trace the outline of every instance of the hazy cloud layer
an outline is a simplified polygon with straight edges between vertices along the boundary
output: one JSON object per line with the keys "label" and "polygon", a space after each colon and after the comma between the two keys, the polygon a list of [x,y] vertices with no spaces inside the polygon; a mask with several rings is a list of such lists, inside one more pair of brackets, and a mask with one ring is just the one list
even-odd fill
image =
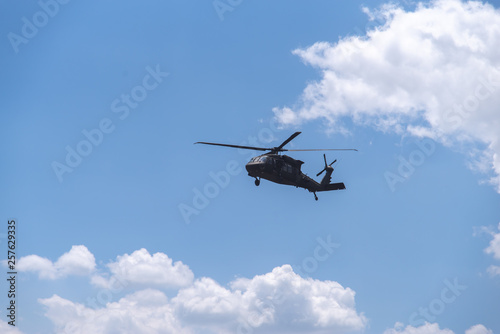
{"label": "hazy cloud layer", "polygon": [[348,132],[343,123],[344,118],[349,118],[359,125],[368,125],[382,131],[391,131],[429,137],[446,145],[460,146],[466,143],[477,145],[473,150],[469,149],[473,167],[491,174],[490,181],[500,193],[500,113],[500,47],[500,12],[490,5],[477,1],[462,2],[458,0],[436,0],[426,4],[419,4],[412,12],[393,5],[386,5],[375,11],[365,10],[375,27],[362,36],[345,37],[336,43],[318,42],[307,48],[294,50],[304,63],[321,70],[322,79],[308,84],[296,105],[289,107],[273,108],[276,117],[283,125],[297,125],[310,120],[320,119],[326,121],[330,131]]}

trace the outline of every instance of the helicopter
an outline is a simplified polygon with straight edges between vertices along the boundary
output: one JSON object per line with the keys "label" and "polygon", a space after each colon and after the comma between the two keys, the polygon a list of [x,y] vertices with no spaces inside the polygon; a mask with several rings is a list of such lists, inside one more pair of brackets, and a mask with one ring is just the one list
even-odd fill
{"label": "helicopter", "polygon": [[328,164],[326,159],[326,155],[323,154],[325,166],[316,176],[320,176],[325,171],[325,175],[319,183],[308,176],[301,171],[301,167],[304,162],[279,153],[289,151],[357,151],[357,149],[286,149],[283,147],[300,134],[302,132],[295,132],[279,146],[270,148],[236,145],[206,142],[197,142],[194,144],[200,144],[229,147],[234,148],[263,151],[269,151],[261,155],[252,158],[245,166],[249,176],[255,178],[255,185],[259,187],[261,179],[265,179],[275,183],[294,186],[297,188],[303,188],[313,193],[316,201],[319,199],[315,192],[329,191],[346,189],[343,182],[335,183],[330,183],[332,174],[334,170],[332,166],[337,160],[335,159],[332,163]]}

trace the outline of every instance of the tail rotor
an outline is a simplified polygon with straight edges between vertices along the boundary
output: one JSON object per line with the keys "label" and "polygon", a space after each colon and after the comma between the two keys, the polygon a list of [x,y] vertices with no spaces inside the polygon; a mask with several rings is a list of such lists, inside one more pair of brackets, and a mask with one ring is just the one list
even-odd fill
{"label": "tail rotor", "polygon": [[324,158],[325,166],[323,170],[316,174],[318,175],[315,176],[319,176],[329,168],[333,168],[331,166],[337,161],[336,159],[330,164],[328,166],[326,158],[326,154],[324,154]]}

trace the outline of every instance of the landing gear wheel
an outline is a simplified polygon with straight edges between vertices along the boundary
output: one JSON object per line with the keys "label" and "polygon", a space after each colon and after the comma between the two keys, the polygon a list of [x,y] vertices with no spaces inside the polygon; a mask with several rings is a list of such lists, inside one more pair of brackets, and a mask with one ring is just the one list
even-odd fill
{"label": "landing gear wheel", "polygon": [[260,185],[260,181],[257,177],[255,180],[255,185],[258,186]]}
{"label": "landing gear wheel", "polygon": [[318,198],[315,192],[314,194],[315,200],[318,201]]}

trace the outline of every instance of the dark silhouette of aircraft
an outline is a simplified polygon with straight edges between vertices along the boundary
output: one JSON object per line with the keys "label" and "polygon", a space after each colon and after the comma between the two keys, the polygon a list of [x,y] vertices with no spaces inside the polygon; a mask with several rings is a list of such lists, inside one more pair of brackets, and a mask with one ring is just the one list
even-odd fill
{"label": "dark silhouette of aircraft", "polygon": [[268,151],[267,153],[254,157],[246,164],[246,168],[248,175],[255,178],[255,185],[259,187],[261,178],[280,184],[289,185],[306,189],[314,194],[315,200],[318,200],[316,192],[328,191],[346,189],[344,183],[330,183],[332,174],[335,169],[331,166],[338,160],[334,160],[331,164],[327,164],[326,155],[324,154],[325,168],[315,176],[320,176],[324,171],[325,174],[322,180],[318,182],[301,172],[301,168],[303,161],[294,159],[286,155],[279,153],[287,151],[346,151],[348,150],[357,151],[357,149],[286,149],[282,148],[302,132],[295,132],[279,146],[271,148],[267,148],[236,145],[205,142],[197,142],[194,144],[202,144],[245,149],[263,151]]}

